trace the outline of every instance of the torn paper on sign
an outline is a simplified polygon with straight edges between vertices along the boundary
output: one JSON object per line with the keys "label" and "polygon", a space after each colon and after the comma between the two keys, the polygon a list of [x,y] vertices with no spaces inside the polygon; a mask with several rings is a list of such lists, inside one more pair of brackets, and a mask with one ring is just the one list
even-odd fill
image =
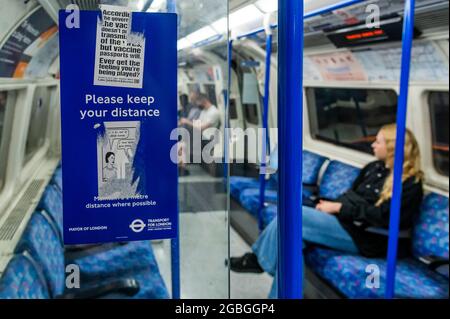
{"label": "torn paper on sign", "polygon": [[98,21],[97,27],[96,50],[94,81],[94,85],[119,87],[138,88],[143,88],[144,59],[145,53],[145,38],[142,33],[131,33],[132,13],[127,7],[121,7],[105,5],[100,5],[102,16]]}

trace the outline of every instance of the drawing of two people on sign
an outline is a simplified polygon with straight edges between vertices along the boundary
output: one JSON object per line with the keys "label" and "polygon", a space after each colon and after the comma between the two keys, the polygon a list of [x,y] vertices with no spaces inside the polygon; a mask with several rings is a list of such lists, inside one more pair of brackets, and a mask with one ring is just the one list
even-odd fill
{"label": "drawing of two people on sign", "polygon": [[107,198],[117,198],[129,196],[133,196],[135,192],[132,181],[132,167],[137,145],[139,141],[140,126],[140,122],[105,122],[105,134],[98,140],[98,164],[99,196]]}

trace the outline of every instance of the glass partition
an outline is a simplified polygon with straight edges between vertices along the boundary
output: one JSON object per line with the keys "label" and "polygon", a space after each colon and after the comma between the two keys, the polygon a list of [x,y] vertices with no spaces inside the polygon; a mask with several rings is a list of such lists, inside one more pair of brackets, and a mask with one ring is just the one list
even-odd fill
{"label": "glass partition", "polygon": [[[227,55],[227,35],[220,32],[227,31],[228,3],[222,0],[177,0],[176,7],[179,23],[178,38],[178,116],[179,130],[178,134],[179,192],[180,231],[179,235],[180,259],[180,278],[181,298],[229,298],[229,273],[227,264],[228,254],[228,170],[224,160],[224,145],[228,78]],[[167,240],[153,245],[160,269],[168,287],[171,288],[171,241]],[[220,29],[211,25],[220,20],[225,28]],[[166,11],[166,7],[162,6],[160,11]],[[149,11],[158,11],[156,6]]]}
{"label": "glass partition", "polygon": [[[169,138],[174,141],[175,157],[178,161],[179,170],[178,189],[178,197],[179,219],[179,251],[173,248],[175,240],[161,240],[148,243],[153,249],[155,266],[151,261],[155,279],[149,279],[145,286],[149,285],[154,290],[159,287],[163,291],[159,277],[161,275],[168,294],[156,294],[173,297],[179,288],[182,299],[193,299],[206,298],[221,299],[229,297],[229,278],[228,259],[229,255],[228,186],[228,167],[224,161],[225,129],[227,104],[228,68],[227,60],[228,24],[228,1],[218,0],[179,0],[175,1],[165,0],[100,0],[100,4],[123,6],[139,12],[160,13],[176,12],[178,17],[178,129]],[[172,282],[172,278],[177,278],[177,267],[180,271],[180,283]],[[96,6],[85,9],[98,10]],[[151,298],[152,293],[144,298]]]}

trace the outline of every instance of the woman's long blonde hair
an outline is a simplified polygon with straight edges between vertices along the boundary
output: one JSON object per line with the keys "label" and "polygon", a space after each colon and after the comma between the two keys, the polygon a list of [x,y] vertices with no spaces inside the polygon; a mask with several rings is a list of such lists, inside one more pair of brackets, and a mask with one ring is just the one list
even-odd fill
{"label": "woman's long blonde hair", "polygon": [[[408,128],[406,132],[404,150],[404,160],[402,182],[414,176],[417,183],[425,177],[421,169],[420,150],[416,138]],[[387,154],[385,162],[387,167],[390,169],[390,173],[384,184],[380,197],[376,205],[378,206],[392,198],[393,182],[393,174],[396,138],[396,124],[390,124],[381,128],[380,132],[382,133],[385,139],[387,150]]]}

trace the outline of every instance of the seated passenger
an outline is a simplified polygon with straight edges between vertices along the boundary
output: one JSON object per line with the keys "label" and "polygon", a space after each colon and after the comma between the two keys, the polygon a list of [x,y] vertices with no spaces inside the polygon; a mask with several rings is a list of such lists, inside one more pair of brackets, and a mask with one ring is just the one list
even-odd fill
{"label": "seated passenger", "polygon": [[[308,243],[316,244],[349,253],[362,255],[366,257],[386,257],[388,236],[369,231],[369,227],[388,229],[390,220],[390,206],[393,184],[394,151],[396,138],[396,125],[389,125],[382,128],[372,146],[377,161],[370,163],[363,169],[350,190],[341,196],[336,202],[321,200],[315,208],[303,206],[303,234],[304,246]],[[423,175],[420,165],[420,154],[417,142],[411,131],[407,130],[404,150],[403,189],[400,228],[404,230],[412,228],[413,219],[419,212],[423,194]],[[238,272],[267,272],[275,276],[277,265],[277,219],[274,219],[260,236],[252,248],[254,253],[248,253],[241,257],[230,260],[232,270]],[[399,254],[409,253],[409,239],[402,239],[399,243]],[[275,279],[270,296],[275,298],[277,285]]]}
{"label": "seated passenger", "polygon": [[197,122],[193,119],[186,118],[182,118],[180,121],[181,125],[184,125],[202,131],[202,134],[205,139],[210,139],[210,136],[204,132],[209,128],[218,128],[220,124],[220,113],[217,107],[211,103],[211,102],[205,94],[201,93],[198,96],[198,101],[201,111]]}
{"label": "seated passenger", "polygon": [[[205,94],[201,93],[198,96],[198,103],[201,109],[199,117],[197,121],[184,118],[180,120],[181,125],[200,131],[202,141],[195,141],[190,144],[194,145],[192,150],[193,154],[201,154],[203,147],[211,141],[214,137],[214,135],[218,132],[210,131],[207,129],[214,128],[218,129],[220,125],[220,113],[217,107],[213,105],[209,98]],[[201,146],[201,149],[196,148],[196,146]]]}
{"label": "seated passenger", "polygon": [[186,168],[186,164],[192,156],[192,130],[193,130],[192,126],[185,124],[185,122],[192,122],[198,120],[202,111],[198,104],[199,96],[199,92],[193,90],[190,94],[188,104],[184,94],[184,98],[180,97],[180,99],[185,101],[181,103],[182,107],[181,117],[179,121],[178,126],[185,129],[189,132],[189,150],[187,150],[187,146],[186,141],[180,141],[178,144],[178,158],[180,171],[180,175],[183,176],[189,175],[189,172]]}

